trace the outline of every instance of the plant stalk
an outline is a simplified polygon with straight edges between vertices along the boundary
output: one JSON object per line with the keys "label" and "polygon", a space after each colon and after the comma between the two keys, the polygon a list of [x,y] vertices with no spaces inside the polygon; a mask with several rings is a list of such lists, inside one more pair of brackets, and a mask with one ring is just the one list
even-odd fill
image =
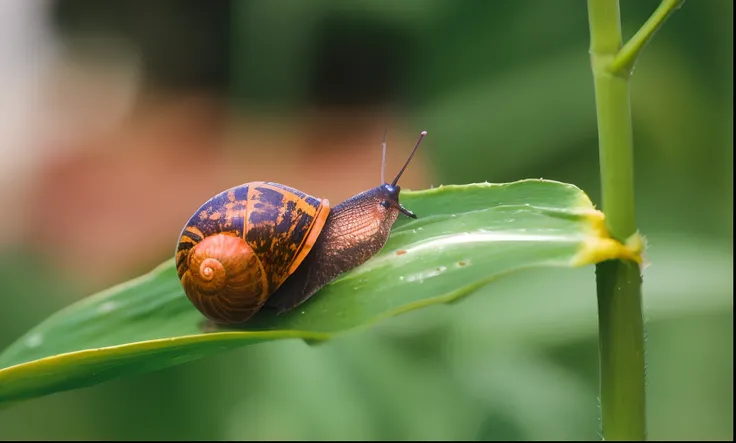
{"label": "plant stalk", "polygon": [[[633,135],[629,91],[630,72],[639,54],[672,11],[681,5],[683,0],[664,0],[655,13],[625,46],[622,45],[619,0],[588,0],[591,63],[593,74],[596,101],[603,211],[606,215],[607,228],[612,237],[622,242],[637,234],[634,206]],[[646,440],[644,331],[642,309],[642,281],[639,263],[615,260],[599,263],[596,268],[599,326],[601,434],[604,440]]]}

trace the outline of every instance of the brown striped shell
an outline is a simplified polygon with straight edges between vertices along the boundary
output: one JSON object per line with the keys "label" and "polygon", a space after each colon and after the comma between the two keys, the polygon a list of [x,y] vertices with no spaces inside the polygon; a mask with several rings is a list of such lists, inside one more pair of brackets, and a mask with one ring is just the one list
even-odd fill
{"label": "brown striped shell", "polygon": [[295,189],[273,182],[250,182],[221,192],[204,203],[186,224],[181,233],[176,251],[176,266],[181,283],[188,298],[204,316],[217,323],[232,324],[244,322],[255,314],[281,285],[301,264],[320,235],[330,212],[329,200],[315,198]]}

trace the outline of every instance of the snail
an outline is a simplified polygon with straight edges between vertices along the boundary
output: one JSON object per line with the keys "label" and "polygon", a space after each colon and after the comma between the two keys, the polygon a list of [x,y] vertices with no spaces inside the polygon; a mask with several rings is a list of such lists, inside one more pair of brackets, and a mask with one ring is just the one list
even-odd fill
{"label": "snail", "polygon": [[255,181],[242,184],[220,192],[201,205],[187,222],[180,234],[175,254],[176,269],[187,298],[205,317],[216,323],[228,325],[244,323],[264,307],[275,310],[277,315],[297,307],[338,276],[364,263],[382,249],[388,239],[390,231],[400,213],[415,220],[417,216],[399,203],[400,186],[398,182],[427,132],[423,130],[407,161],[390,184],[384,181],[386,145],[384,133],[381,185],[351,197],[331,209],[328,199],[314,197],[296,189],[273,182]]}

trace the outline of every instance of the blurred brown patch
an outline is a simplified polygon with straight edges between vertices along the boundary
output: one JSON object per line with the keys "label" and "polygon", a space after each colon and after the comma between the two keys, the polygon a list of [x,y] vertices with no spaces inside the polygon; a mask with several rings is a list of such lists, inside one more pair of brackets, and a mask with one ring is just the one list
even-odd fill
{"label": "blurred brown patch", "polygon": [[[334,205],[356,193],[379,184],[383,130],[389,126],[386,180],[391,181],[410,153],[420,129],[410,134],[399,132],[397,119],[379,112],[317,111],[298,121],[266,119],[257,115],[231,116],[221,102],[202,97],[176,98],[143,101],[130,119],[114,130],[76,142],[67,153],[44,167],[28,198],[25,237],[30,246],[90,288],[100,288],[134,276],[171,257],[181,229],[188,218],[207,198],[224,189],[247,181],[264,180],[280,182],[320,197],[326,197]],[[400,181],[404,189],[428,186],[426,167],[420,151]]]}

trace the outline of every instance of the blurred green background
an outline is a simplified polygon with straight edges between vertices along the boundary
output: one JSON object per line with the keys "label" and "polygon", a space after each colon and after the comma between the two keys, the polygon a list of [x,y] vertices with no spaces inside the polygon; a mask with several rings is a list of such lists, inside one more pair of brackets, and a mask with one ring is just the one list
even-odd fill
{"label": "blurred green background", "polygon": [[[412,188],[451,183],[502,182],[537,176],[574,183],[600,203],[597,137],[585,1],[384,0],[356,1],[318,0],[202,2],[175,0],[153,2],[66,0],[38,4],[32,23],[47,30],[46,41],[63,49],[83,78],[94,70],[102,97],[109,98],[128,84],[114,76],[137,78],[132,103],[192,96],[214,98],[216,112],[192,110],[189,121],[224,119],[252,135],[256,126],[275,147],[285,127],[314,127],[315,144],[363,122],[389,131],[389,149],[403,159],[411,142],[390,142],[394,132],[411,141],[421,129],[429,130]],[[508,277],[453,305],[427,308],[313,348],[297,340],[257,345],[165,370],[25,402],[0,411],[0,439],[382,439],[477,440],[599,439],[597,328],[594,267],[573,270],[528,272]],[[650,439],[733,440],[733,121],[733,1],[688,1],[660,30],[636,66],[632,84],[638,225],[649,242],[644,280],[647,356],[648,416]],[[209,187],[185,202],[188,178],[198,176],[183,163],[189,158],[214,178],[226,173],[205,161],[210,155],[253,162],[263,148],[253,141],[228,148],[184,148],[169,139],[170,151],[156,143],[165,126],[145,111],[130,111],[153,133],[138,151],[135,142],[100,148],[59,135],[87,129],[92,120],[79,119],[69,130],[51,129],[29,111],[28,131],[52,134],[9,154],[27,162],[6,162],[3,207],[7,208],[0,245],[0,348],[4,348],[50,314],[92,292],[139,274],[172,255],[182,216],[223,185],[202,177]],[[274,178],[300,188],[299,164],[319,169],[326,190],[355,168],[378,180],[378,163],[345,165],[332,148],[300,150],[286,143],[273,154],[285,158],[292,178]],[[621,1],[624,36],[632,35],[659,3],[653,0]],[[123,263],[102,258],[103,244],[95,238],[120,237],[132,258]],[[60,115],[85,106],[84,97],[62,86]],[[379,156],[380,139],[372,136],[355,151]],[[165,226],[155,234],[125,235],[131,225]],[[278,174],[282,164],[260,159],[258,174]],[[144,209],[134,206],[155,188],[163,189]],[[83,197],[94,188],[111,189],[107,198]],[[122,245],[109,244],[109,257],[122,257]],[[5,2],[5,12],[26,7],[18,0]],[[96,173],[77,185],[64,185],[91,171]],[[33,171],[10,181],[15,167]],[[110,164],[117,164],[122,178],[116,183]],[[82,115],[95,116],[97,98]]]}

